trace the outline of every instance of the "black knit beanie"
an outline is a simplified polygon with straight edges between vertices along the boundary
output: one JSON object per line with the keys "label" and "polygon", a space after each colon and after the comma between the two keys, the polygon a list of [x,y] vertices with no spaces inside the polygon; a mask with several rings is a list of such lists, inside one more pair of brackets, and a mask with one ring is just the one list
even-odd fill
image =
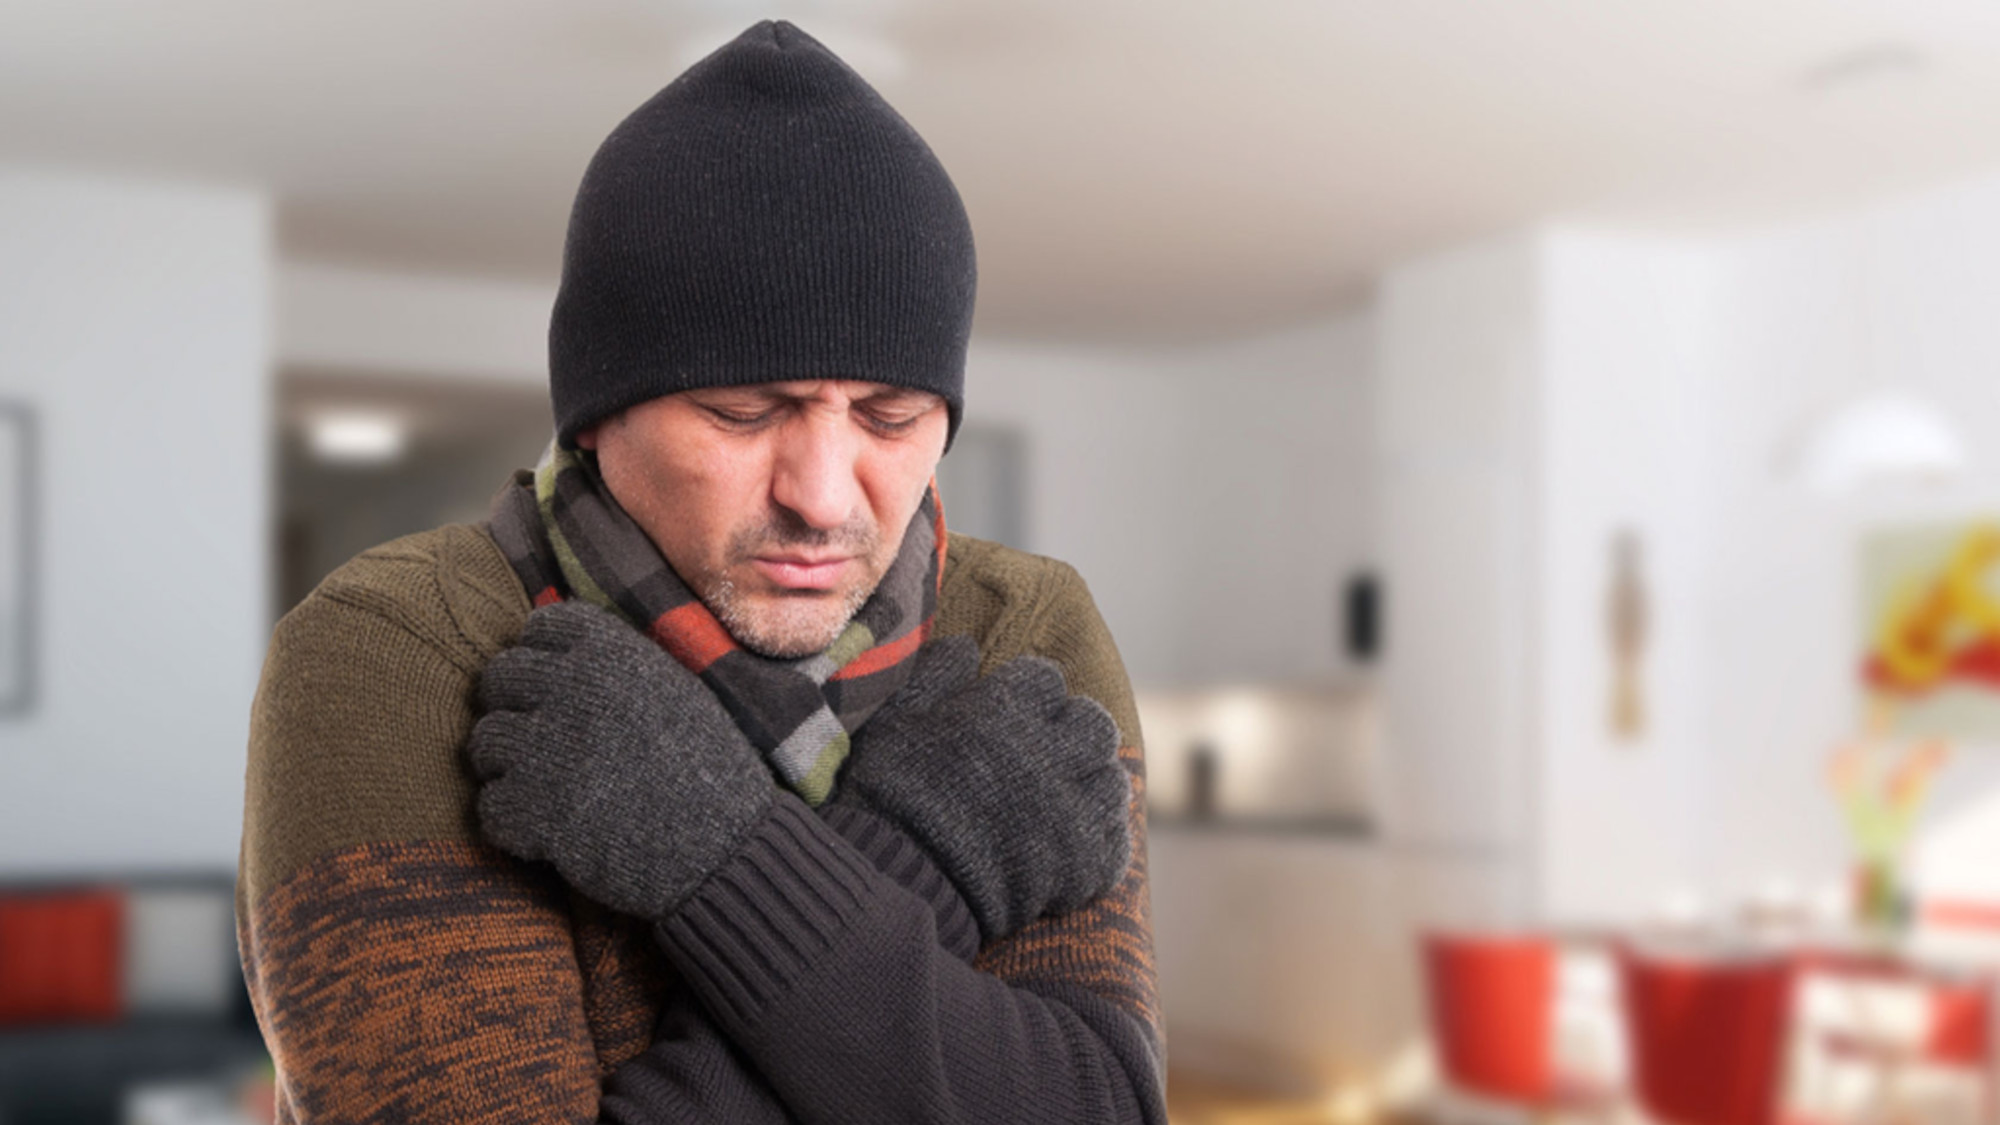
{"label": "black knit beanie", "polygon": [[550,333],[551,391],[559,441],[573,448],[578,432],[638,402],[691,388],[822,378],[861,379],[936,392],[947,401],[954,435],[962,412],[964,363],[973,310],[976,273],[970,224],[953,184],[922,138],[863,79],[825,47],[787,22],[766,20],[702,60],[631,114],[600,147],[585,173],[573,207]]}

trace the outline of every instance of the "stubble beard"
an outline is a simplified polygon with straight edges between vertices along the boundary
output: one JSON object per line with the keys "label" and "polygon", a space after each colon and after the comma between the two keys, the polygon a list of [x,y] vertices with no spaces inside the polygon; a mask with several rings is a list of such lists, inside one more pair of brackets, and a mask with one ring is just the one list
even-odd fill
{"label": "stubble beard", "polygon": [[689,585],[732,637],[743,647],[766,658],[797,659],[825,651],[872,596],[883,575],[875,572],[848,590],[778,592],[755,600],[746,595],[728,575],[735,568],[748,566],[760,552],[777,547],[838,548],[873,569],[881,537],[873,526],[855,521],[834,529],[811,528],[789,513],[781,512],[761,523],[732,534],[722,566]]}

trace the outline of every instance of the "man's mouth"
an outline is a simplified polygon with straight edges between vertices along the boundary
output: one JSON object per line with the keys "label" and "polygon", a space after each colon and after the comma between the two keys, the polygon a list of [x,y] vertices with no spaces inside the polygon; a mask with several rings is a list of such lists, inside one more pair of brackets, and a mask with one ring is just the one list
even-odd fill
{"label": "man's mouth", "polygon": [[847,565],[853,560],[851,556],[814,557],[799,555],[761,556],[752,559],[752,564],[759,574],[778,587],[791,590],[832,590],[838,585]]}

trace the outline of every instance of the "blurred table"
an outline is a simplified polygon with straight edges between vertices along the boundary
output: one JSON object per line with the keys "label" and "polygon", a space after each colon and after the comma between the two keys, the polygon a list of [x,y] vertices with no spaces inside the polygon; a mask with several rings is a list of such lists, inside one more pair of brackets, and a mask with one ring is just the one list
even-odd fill
{"label": "blurred table", "polygon": [[1836,928],[1765,930],[1713,926],[1697,929],[1556,928],[1549,932],[1571,961],[1559,1005],[1569,1011],[1569,1026],[1615,1027],[1622,1001],[1615,983],[1617,958],[1626,950],[1696,962],[1785,961],[1796,971],[1788,1050],[1791,1075],[1787,1100],[1835,1120],[1993,1121],[2000,1104],[2000,1005],[1993,1002],[1994,983],[2000,976],[2000,946],[1940,945],[1912,939],[1889,941],[1877,934]]}

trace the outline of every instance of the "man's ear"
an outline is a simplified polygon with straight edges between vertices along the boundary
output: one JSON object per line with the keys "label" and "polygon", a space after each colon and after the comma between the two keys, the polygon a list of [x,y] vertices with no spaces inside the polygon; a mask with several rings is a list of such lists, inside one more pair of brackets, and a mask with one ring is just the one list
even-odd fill
{"label": "man's ear", "polygon": [[598,444],[598,437],[599,425],[594,425],[577,433],[576,444],[581,449],[595,451]]}

